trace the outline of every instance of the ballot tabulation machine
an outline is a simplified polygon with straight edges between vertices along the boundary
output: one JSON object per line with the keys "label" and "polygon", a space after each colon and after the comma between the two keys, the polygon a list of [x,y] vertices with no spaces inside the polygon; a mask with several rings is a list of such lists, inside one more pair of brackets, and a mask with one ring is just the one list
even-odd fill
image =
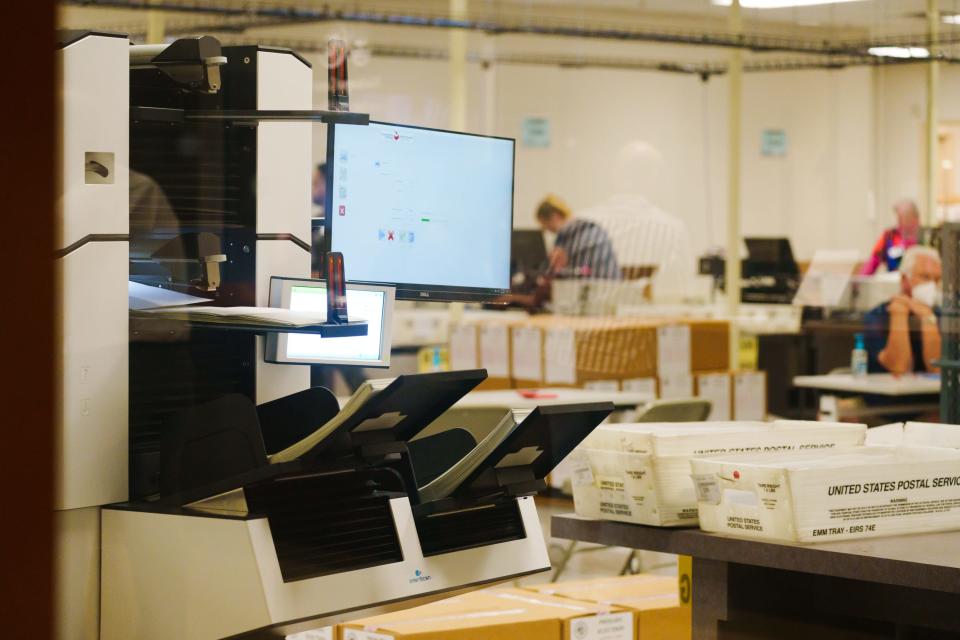
{"label": "ballot tabulation machine", "polygon": [[[265,359],[265,337],[282,331],[334,339],[366,332],[365,322],[278,325],[224,314],[211,321],[209,310],[269,306],[271,277],[310,279],[311,132],[316,123],[362,129],[369,121],[363,113],[312,110],[314,73],[307,61],[290,50],[256,46],[223,47],[211,37],[185,38],[163,46],[132,46],[125,35],[68,31],[58,42],[62,77],[63,158],[57,266],[62,282],[63,369],[57,507],[58,638],[125,639],[281,637],[289,633],[546,569],[550,565],[532,496],[552,467],[613,409],[607,403],[545,409],[498,424],[504,435],[481,451],[463,428],[422,435],[487,374],[483,370],[406,376],[373,384],[342,411],[329,390],[309,387],[309,367]],[[454,221],[420,214],[416,231],[383,229],[383,251],[414,251]],[[509,221],[496,227],[504,236],[503,263],[471,285],[489,296],[509,286]],[[348,272],[370,274],[361,261],[384,259],[374,250],[344,250]],[[363,201],[363,183],[352,178],[334,197],[348,199],[344,219]],[[470,288],[442,281],[404,289],[415,295],[448,291],[461,299]],[[362,247],[364,240],[335,225],[330,242]],[[444,490],[422,499],[419,488],[446,472]],[[360,162],[363,154],[342,150],[339,165]],[[512,143],[509,147],[509,203],[512,215]],[[394,143],[411,142],[398,128]]]}

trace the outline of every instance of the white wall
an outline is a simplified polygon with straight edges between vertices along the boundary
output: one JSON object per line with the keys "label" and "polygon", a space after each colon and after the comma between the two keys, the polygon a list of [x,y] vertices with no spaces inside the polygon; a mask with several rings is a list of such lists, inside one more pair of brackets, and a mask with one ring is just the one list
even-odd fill
{"label": "white wall", "polygon": [[[880,148],[885,151],[879,159],[878,176],[879,203],[883,206],[880,217],[887,227],[893,218],[889,206],[899,198],[908,197],[915,199],[921,207],[925,206],[925,180],[926,67],[922,64],[889,67],[876,71],[877,117],[878,125],[876,135]],[[940,64],[939,122],[960,122],[960,69],[952,65]]]}
{"label": "white wall", "polygon": [[[721,75],[704,84],[698,77],[658,72],[504,64],[487,69],[468,63],[468,130],[520,138],[522,119],[532,115],[550,120],[551,144],[547,150],[518,146],[515,225],[532,227],[535,204],[547,193],[557,193],[577,209],[589,208],[624,187],[623,166],[616,155],[626,144],[640,142],[650,150],[647,159],[631,172],[630,188],[687,224],[693,256],[725,241],[727,137],[726,132],[727,82]],[[808,260],[817,248],[857,248],[864,258],[878,233],[891,222],[890,205],[901,196],[921,196],[924,71],[922,64],[889,68],[747,73],[744,80],[742,151],[743,235],[789,235],[799,260]],[[373,57],[365,65],[351,64],[351,107],[377,119],[440,127],[448,126],[448,75],[446,61]],[[960,70],[943,67],[941,118],[960,120]],[[446,44],[444,32],[399,29],[377,31],[377,37],[411,43],[426,38],[425,46],[437,47]],[[762,157],[760,148],[763,129],[784,129],[789,147],[783,158]],[[315,56],[316,106],[326,103],[325,60]],[[471,35],[471,50],[490,49],[498,40]],[[674,48],[633,45],[670,59]],[[590,43],[573,42],[567,52],[592,54]],[[316,157],[323,158],[323,126],[315,138]],[[543,40],[527,37],[529,48],[545,48]],[[522,51],[524,42],[513,36],[508,48]],[[614,53],[611,43],[599,43],[597,51]],[[617,44],[619,54],[633,50]],[[684,56],[699,50],[683,48]]]}
{"label": "white wall", "polygon": [[[790,237],[796,254],[801,259],[809,259],[816,249],[856,248],[865,256],[875,237],[872,215],[874,159],[872,110],[873,94],[870,68],[746,74],[744,84],[742,138],[742,230],[745,235]],[[760,153],[763,129],[783,129],[787,137],[787,154],[783,157],[765,157]]]}

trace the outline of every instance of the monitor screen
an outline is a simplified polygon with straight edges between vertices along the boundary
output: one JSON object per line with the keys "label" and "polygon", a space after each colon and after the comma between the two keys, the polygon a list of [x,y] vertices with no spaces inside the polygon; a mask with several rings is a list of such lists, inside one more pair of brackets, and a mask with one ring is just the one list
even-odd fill
{"label": "monitor screen", "polygon": [[327,233],[329,250],[343,252],[347,281],[397,284],[397,299],[487,300],[510,290],[510,255],[513,209],[514,140],[373,122],[366,126],[337,124],[328,128],[328,198]]}
{"label": "monitor screen", "polygon": [[[366,336],[335,338],[324,338],[318,335],[293,333],[268,335],[266,361],[280,363],[357,365],[371,367],[389,367],[394,293],[393,287],[362,285],[347,283],[347,305],[349,318],[367,320],[368,332]],[[325,312],[327,302],[325,281],[272,278],[271,283],[271,306],[286,308],[296,311],[308,311]]]}
{"label": "monitor screen", "polygon": [[511,263],[513,272],[524,271],[541,271],[546,269],[548,258],[543,234],[540,230],[528,229],[513,230],[511,248]]}

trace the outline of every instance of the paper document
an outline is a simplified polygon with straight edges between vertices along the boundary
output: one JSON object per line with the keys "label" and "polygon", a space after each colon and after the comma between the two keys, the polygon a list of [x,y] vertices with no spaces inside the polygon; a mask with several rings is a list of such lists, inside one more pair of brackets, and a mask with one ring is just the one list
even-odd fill
{"label": "paper document", "polygon": [[480,361],[481,367],[486,369],[490,377],[505,378],[509,377],[509,328],[505,325],[495,324],[480,327]]}
{"label": "paper document", "polygon": [[839,306],[841,300],[848,287],[859,256],[857,250],[816,250],[793,301],[794,306],[834,307]]}
{"label": "paper document", "polygon": [[542,349],[543,341],[543,335],[541,329],[533,327],[515,327],[512,332],[512,377],[522,380],[533,381],[541,381],[543,376],[542,367],[543,353]]}
{"label": "paper document", "polygon": [[657,328],[657,372],[661,378],[670,376],[690,374],[691,358],[691,334],[689,325],[670,325]]}
{"label": "paper document", "polygon": [[264,307],[245,307],[180,306],[145,310],[137,312],[145,317],[155,317],[176,320],[221,324],[299,328],[323,324],[326,320],[326,312],[292,311],[288,309]]}
{"label": "paper document", "polygon": [[765,372],[749,371],[734,373],[734,413],[733,417],[737,420],[752,420],[761,421],[766,419],[766,377]]}
{"label": "paper document", "polygon": [[529,411],[517,410],[506,410],[497,425],[470,451],[458,462],[445,472],[426,485],[419,489],[420,499],[424,502],[435,501],[452,495],[462,484],[490,455],[529,413]]}
{"label": "paper document", "polygon": [[[327,437],[336,431],[338,427],[359,411],[369,400],[392,383],[394,379],[388,379],[367,380],[358,388],[336,416],[305,438],[281,451],[269,456],[269,461],[274,464],[292,461],[309,452]],[[381,428],[390,428],[385,425]]]}
{"label": "paper document", "polygon": [[128,281],[128,292],[129,310],[143,310],[167,307],[180,306],[211,302],[211,300],[174,291],[132,281]]}
{"label": "paper document", "polygon": [[576,366],[576,340],[574,330],[569,328],[562,328],[558,329],[549,329],[545,332],[544,353],[544,381],[548,383],[575,384],[577,379]]}
{"label": "paper document", "polygon": [[451,370],[467,370],[479,368],[477,346],[477,325],[459,325],[452,328],[450,334],[450,360]]}
{"label": "paper document", "polygon": [[698,397],[711,401],[711,412],[707,420],[716,420],[725,421],[731,419],[731,377],[729,373],[717,373],[715,374],[702,374],[697,377],[698,389]]}

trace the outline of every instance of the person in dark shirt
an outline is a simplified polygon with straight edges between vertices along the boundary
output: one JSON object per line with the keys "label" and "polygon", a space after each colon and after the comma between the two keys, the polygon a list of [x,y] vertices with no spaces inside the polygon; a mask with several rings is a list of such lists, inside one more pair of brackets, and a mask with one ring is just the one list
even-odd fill
{"label": "person in dark shirt", "polygon": [[550,256],[548,277],[564,277],[606,279],[621,279],[621,273],[609,235],[597,224],[590,221],[574,218],[570,209],[560,200],[554,196],[549,196],[539,204],[536,214],[537,220],[543,229],[556,234],[556,241]]}
{"label": "person in dark shirt", "polygon": [[941,337],[939,328],[940,284],[942,269],[939,254],[931,247],[915,246],[907,250],[900,265],[901,277],[901,293],[893,297],[889,303],[880,305],[869,312],[865,318],[866,329],[865,344],[868,355],[868,371],[873,372],[888,372],[899,375],[911,372],[939,372],[938,368],[932,363],[941,356]]}

